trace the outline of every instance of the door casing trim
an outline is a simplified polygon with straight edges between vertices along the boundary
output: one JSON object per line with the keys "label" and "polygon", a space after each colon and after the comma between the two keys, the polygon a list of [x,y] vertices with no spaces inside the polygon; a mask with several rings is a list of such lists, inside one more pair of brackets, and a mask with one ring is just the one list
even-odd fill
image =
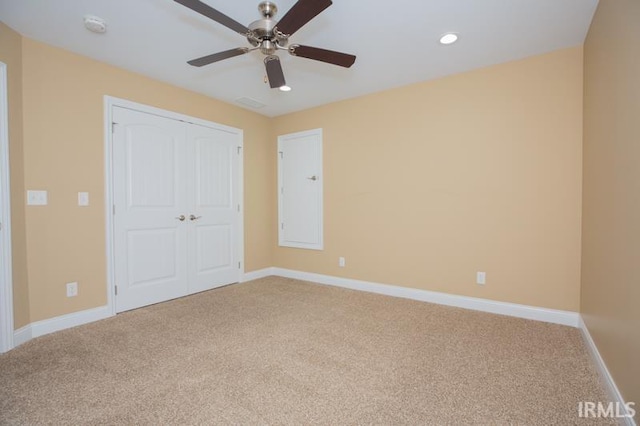
{"label": "door casing trim", "polygon": [[7,66],[4,62],[0,62],[0,172],[0,221],[2,228],[0,236],[0,303],[3,303],[0,307],[0,354],[13,349],[14,345],[13,290],[12,267],[11,215],[10,192],[10,174],[8,120],[8,99]]}

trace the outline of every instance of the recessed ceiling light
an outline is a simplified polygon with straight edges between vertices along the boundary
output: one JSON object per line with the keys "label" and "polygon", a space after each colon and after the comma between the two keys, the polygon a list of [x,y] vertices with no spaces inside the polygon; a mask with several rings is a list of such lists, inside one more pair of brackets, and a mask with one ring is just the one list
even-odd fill
{"label": "recessed ceiling light", "polygon": [[446,33],[441,36],[439,42],[444,45],[448,45],[454,43],[458,40],[458,35],[454,33]]}
{"label": "recessed ceiling light", "polygon": [[106,32],[106,24],[105,20],[99,17],[90,15],[86,15],[84,18],[84,24],[87,29],[92,32],[101,34]]}
{"label": "recessed ceiling light", "polygon": [[292,88],[286,85],[282,85],[284,86],[279,87],[279,90],[284,92],[288,92],[292,90]]}

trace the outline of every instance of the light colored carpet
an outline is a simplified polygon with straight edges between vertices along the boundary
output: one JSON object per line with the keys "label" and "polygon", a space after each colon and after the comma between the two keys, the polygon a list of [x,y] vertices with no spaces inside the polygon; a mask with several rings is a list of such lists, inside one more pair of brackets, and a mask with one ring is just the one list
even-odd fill
{"label": "light colored carpet", "polygon": [[605,396],[578,329],[312,284],[283,278],[272,277],[234,285],[122,314],[113,318],[35,339],[0,357],[0,425],[72,424],[298,424],[459,425],[463,424],[530,425],[608,424],[604,421],[578,418],[578,401],[606,401]]}

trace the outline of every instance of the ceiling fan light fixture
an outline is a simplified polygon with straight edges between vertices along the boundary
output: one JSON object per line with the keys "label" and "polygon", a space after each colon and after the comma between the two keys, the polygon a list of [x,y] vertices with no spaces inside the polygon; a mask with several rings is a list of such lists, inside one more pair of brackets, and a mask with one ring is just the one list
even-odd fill
{"label": "ceiling fan light fixture", "polygon": [[268,55],[273,55],[277,50],[277,43],[275,43],[269,40],[263,40],[260,45],[260,51],[265,55],[270,56]]}
{"label": "ceiling fan light fixture", "polygon": [[455,33],[445,33],[440,37],[439,42],[444,45],[449,45],[454,43],[458,40],[459,36]]}
{"label": "ceiling fan light fixture", "polygon": [[279,90],[283,92],[288,92],[292,90],[292,88],[291,87],[287,85],[284,85],[279,87]]}

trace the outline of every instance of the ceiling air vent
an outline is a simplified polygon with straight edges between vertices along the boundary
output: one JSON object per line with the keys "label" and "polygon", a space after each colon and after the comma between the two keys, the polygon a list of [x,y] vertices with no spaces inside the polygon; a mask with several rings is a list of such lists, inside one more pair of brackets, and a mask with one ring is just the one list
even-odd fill
{"label": "ceiling air vent", "polygon": [[257,100],[247,97],[240,97],[242,98],[237,98],[235,101],[240,104],[256,109],[257,109],[261,108],[267,105]]}

